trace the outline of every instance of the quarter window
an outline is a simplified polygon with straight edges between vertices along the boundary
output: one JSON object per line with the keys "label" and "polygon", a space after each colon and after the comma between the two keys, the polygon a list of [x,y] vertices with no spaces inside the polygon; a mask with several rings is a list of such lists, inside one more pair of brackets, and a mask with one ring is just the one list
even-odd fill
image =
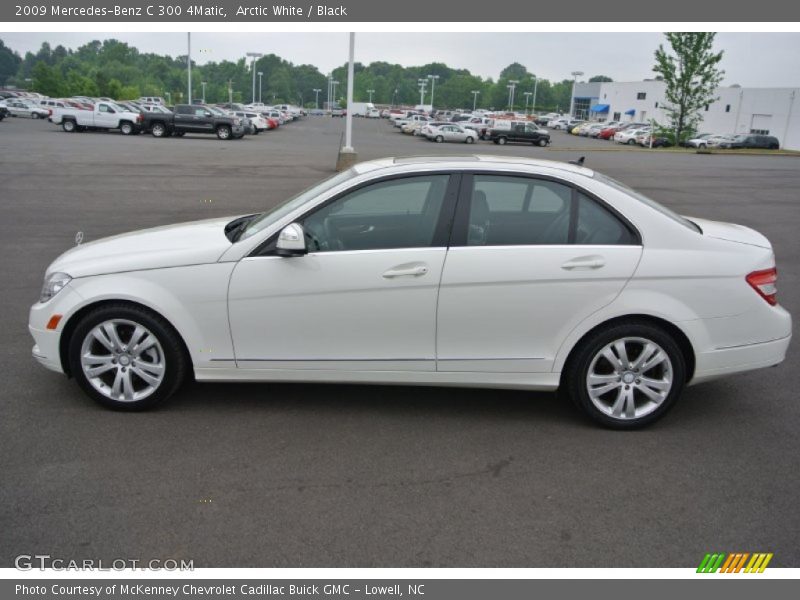
{"label": "quarter window", "polygon": [[317,210],[301,221],[306,232],[309,252],[321,252],[422,247],[431,246],[449,179],[449,175],[433,175],[392,180],[376,183],[352,192]]}

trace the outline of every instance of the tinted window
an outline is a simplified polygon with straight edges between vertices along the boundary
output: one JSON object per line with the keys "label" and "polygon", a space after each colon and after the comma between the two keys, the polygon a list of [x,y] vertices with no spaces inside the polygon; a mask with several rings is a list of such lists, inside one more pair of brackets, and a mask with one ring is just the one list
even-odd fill
{"label": "tinted window", "polygon": [[568,244],[571,200],[571,188],[554,182],[529,178],[475,175],[470,202],[469,225],[467,245],[519,245]]}
{"label": "tinted window", "polygon": [[309,251],[314,252],[423,247],[431,245],[449,179],[447,175],[418,176],[381,182],[354,191],[321,208],[305,218],[302,222],[306,232]]}
{"label": "tinted window", "polygon": [[624,245],[631,244],[635,241],[631,232],[620,220],[607,209],[595,201],[579,192],[578,199],[577,223],[574,243],[589,245]]}

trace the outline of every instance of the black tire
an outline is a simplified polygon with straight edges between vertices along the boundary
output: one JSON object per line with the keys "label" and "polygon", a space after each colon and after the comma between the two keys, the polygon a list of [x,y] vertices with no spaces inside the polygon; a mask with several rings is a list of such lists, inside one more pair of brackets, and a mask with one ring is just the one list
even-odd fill
{"label": "black tire", "polygon": [[122,121],[119,128],[122,135],[130,135],[134,133],[134,127],[132,123],[128,121]]}
{"label": "black tire", "polygon": [[499,137],[496,142],[497,144],[501,145],[505,145],[507,142],[507,138],[505,137]]}
{"label": "black tire", "polygon": [[[172,395],[186,378],[189,371],[190,361],[180,338],[172,326],[163,318],[142,307],[121,303],[103,305],[83,316],[71,335],[68,347],[68,360],[72,374],[82,389],[94,400],[105,407],[116,410],[137,411],[151,408],[164,401]],[[84,340],[95,326],[112,319],[123,319],[143,326],[156,337],[163,351],[164,367],[164,376],[157,388],[149,395],[139,400],[123,401],[110,398],[103,394],[94,387],[85,374],[81,364],[81,350]]]}
{"label": "black tire", "polygon": [[159,122],[154,122],[151,127],[151,133],[153,137],[161,138],[166,136],[167,132],[167,128],[163,123]]}
{"label": "black tire", "polygon": [[218,139],[223,140],[228,140],[231,136],[231,128],[226,125],[221,125],[217,127],[216,132]]}
{"label": "black tire", "polygon": [[543,138],[538,141],[538,146],[541,147],[545,147],[547,144],[547,140]]}
{"label": "black tire", "polygon": [[629,139],[627,143],[629,145],[635,145],[636,143],[637,142],[633,139]]}
{"label": "black tire", "polygon": [[78,129],[74,120],[69,119],[62,122],[62,128],[64,132],[70,133],[74,132]]}
{"label": "black tire", "polygon": [[40,115],[39,114],[34,112],[34,113],[31,114],[31,118],[34,119],[39,119],[40,117]]}
{"label": "black tire", "polygon": [[[637,429],[651,424],[665,415],[675,405],[686,383],[686,360],[682,351],[673,337],[664,328],[647,321],[633,320],[603,327],[588,335],[573,351],[564,369],[561,382],[561,391],[566,393],[575,405],[594,421],[609,428],[622,430]],[[672,385],[666,396],[654,410],[640,417],[626,418],[618,418],[601,411],[594,403],[589,394],[587,383],[590,368],[595,357],[606,345],[623,338],[640,338],[656,343],[666,354],[671,364]],[[610,389],[609,394],[613,395],[614,391]],[[640,400],[644,397],[639,393]]]}
{"label": "black tire", "polygon": [[775,150],[779,149],[779,145],[774,143],[769,146],[770,151],[771,150]]}
{"label": "black tire", "polygon": [[468,144],[473,144],[474,142],[474,138],[470,136],[469,136],[465,139],[465,143]]}
{"label": "black tire", "polygon": [[444,141],[443,136],[439,135],[435,137],[435,142],[440,143],[441,143]]}

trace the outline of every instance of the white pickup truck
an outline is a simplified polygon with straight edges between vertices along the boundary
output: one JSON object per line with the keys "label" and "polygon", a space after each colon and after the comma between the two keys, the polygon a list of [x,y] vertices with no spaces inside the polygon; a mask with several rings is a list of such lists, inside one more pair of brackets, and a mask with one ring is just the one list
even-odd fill
{"label": "white pickup truck", "polygon": [[405,118],[397,119],[393,121],[394,127],[401,128],[405,124],[418,122],[423,123],[431,120],[426,116],[419,114],[413,114]]}
{"label": "white pickup truck", "polygon": [[102,130],[119,129],[123,135],[138,134],[141,130],[142,114],[129,111],[110,101],[99,101],[94,104],[93,110],[72,108],[73,107],[53,108],[50,117],[51,122],[62,127],[65,132],[73,132],[89,130]]}

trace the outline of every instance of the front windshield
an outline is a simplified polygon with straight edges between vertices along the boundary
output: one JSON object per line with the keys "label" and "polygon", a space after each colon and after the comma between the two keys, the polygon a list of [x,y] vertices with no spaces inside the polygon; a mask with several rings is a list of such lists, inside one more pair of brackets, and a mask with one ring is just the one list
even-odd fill
{"label": "front windshield", "polygon": [[317,184],[260,215],[251,221],[239,236],[238,241],[246,239],[263,230],[309,201],[357,175],[357,171],[353,168],[339,173]]}

